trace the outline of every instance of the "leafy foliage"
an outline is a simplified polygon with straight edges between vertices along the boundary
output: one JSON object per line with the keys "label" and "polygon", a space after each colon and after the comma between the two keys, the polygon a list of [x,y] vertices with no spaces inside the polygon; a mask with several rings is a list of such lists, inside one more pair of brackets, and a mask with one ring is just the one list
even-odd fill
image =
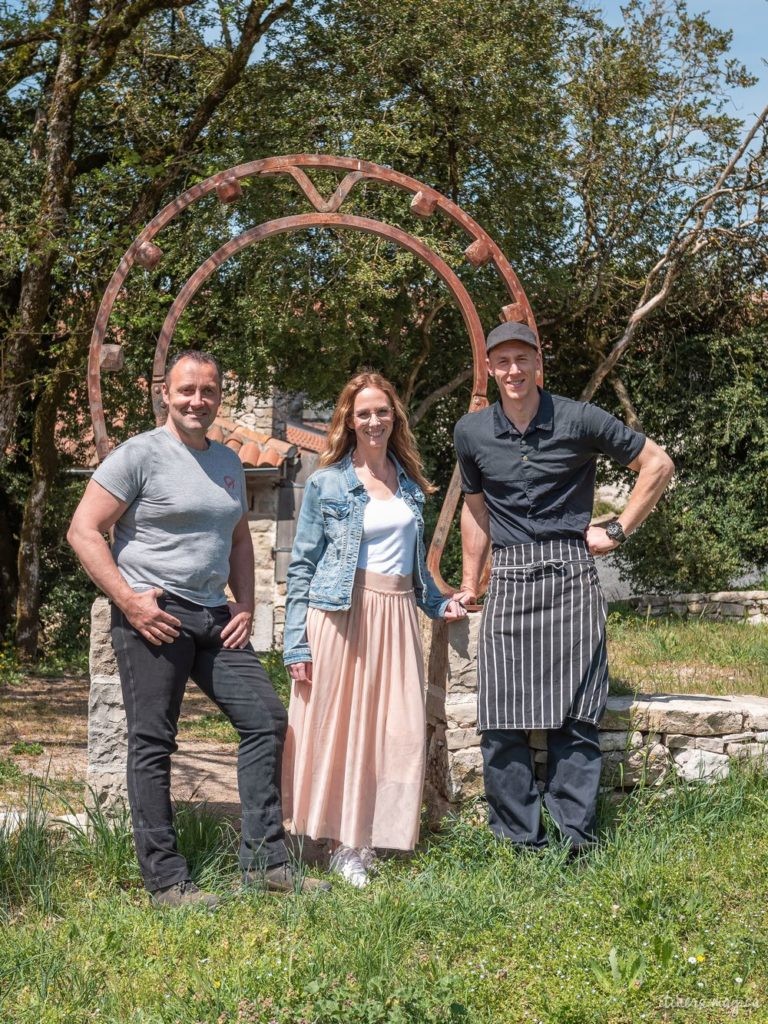
{"label": "leafy foliage", "polygon": [[741,574],[768,561],[768,521],[766,517],[766,480],[768,476],[768,375],[765,358],[765,327],[743,327],[734,335],[715,334],[686,337],[684,347],[678,343],[649,342],[647,357],[638,369],[637,391],[643,390],[643,422],[650,434],[663,438],[677,465],[677,476],[670,493],[634,539],[616,554],[635,583],[646,589],[711,590],[722,588]]}
{"label": "leafy foliage", "polygon": [[[137,232],[179,191],[228,166],[277,153],[328,151],[390,165],[448,194],[485,227],[507,253],[526,288],[541,327],[548,387],[576,397],[609,351],[643,292],[646,274],[702,195],[712,188],[744,128],[728,110],[729,91],[753,79],[727,52],[731,38],[678,1],[629,0],[622,28],[611,28],[583,1],[412,0],[398,6],[373,0],[273,1],[148,0],[144,5],[24,2],[0,7],[0,34],[9,41],[0,54],[0,330],[4,334],[0,407],[0,512],[11,529],[0,540],[0,626],[30,655],[80,643],[89,591],[60,539],[77,487],[57,470],[87,448],[85,369],[88,336],[108,277]],[[638,413],[649,434],[670,444],[681,468],[675,490],[627,551],[625,565],[639,585],[700,585],[767,558],[756,490],[766,448],[758,364],[766,318],[764,304],[739,320],[747,296],[761,294],[766,266],[763,210],[765,141],[762,135],[717,199],[702,252],[681,262],[677,299],[645,328],[598,402],[623,415]],[[454,465],[450,430],[470,401],[466,331],[445,290],[414,257],[372,236],[315,230],[275,237],[245,250],[210,277],[180,320],[173,344],[209,347],[248,386],[304,391],[315,402],[332,400],[351,371],[371,364],[394,380],[412,412],[429,474],[444,488]],[[124,344],[126,372],[103,380],[104,402],[116,440],[152,423],[147,389],[156,336],[174,297],[196,267],[224,241],[256,223],[307,210],[306,200],[291,181],[250,179],[238,204],[227,208],[209,196],[161,232],[162,261],[153,272],[135,268],[115,307],[108,340]],[[403,194],[370,186],[354,190],[343,210],[400,224],[439,252],[470,290],[484,322],[492,325],[507,297],[492,269],[471,270],[463,256],[464,233],[441,220],[415,221]],[[711,337],[730,337],[738,320],[740,377],[708,407],[691,382],[703,379]],[[738,472],[749,472],[750,513],[740,516]],[[701,438],[726,435],[713,461]],[[454,536],[445,575],[457,575],[458,550]],[[332,192],[337,176],[316,174],[318,189]],[[73,442],[63,461],[54,441],[63,433]],[[729,481],[719,492],[714,473]]]}

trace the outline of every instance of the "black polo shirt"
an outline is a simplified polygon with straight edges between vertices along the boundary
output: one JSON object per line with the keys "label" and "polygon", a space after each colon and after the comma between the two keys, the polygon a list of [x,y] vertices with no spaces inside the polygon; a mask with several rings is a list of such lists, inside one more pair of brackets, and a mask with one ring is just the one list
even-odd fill
{"label": "black polo shirt", "polygon": [[522,435],[506,416],[499,401],[477,413],[466,414],[456,425],[454,436],[464,493],[483,493],[488,510],[492,547],[583,536],[592,516],[597,456],[603,454],[626,466],[637,457],[645,444],[645,435],[631,429],[615,417],[594,405],[564,398],[540,389],[540,403],[537,413]]}

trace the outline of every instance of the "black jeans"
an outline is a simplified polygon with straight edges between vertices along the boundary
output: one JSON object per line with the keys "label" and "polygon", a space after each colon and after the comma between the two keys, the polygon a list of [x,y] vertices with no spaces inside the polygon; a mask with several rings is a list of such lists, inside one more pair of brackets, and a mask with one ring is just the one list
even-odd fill
{"label": "black jeans", "polygon": [[[568,717],[560,729],[547,730],[548,750],[547,773],[543,799],[562,836],[576,849],[596,843],[596,809],[602,763],[597,726]],[[523,730],[487,730],[482,733],[481,743],[484,765],[484,782],[489,811],[489,826],[496,835],[521,846],[543,848],[548,844],[541,818],[541,799],[536,783],[527,733]]]}
{"label": "black jeans", "polygon": [[118,663],[128,730],[127,782],[137,856],[146,887],[150,892],[190,878],[186,861],[178,851],[170,795],[170,755],[177,750],[176,739],[178,719],[187,681],[190,677],[226,715],[240,735],[237,775],[242,809],[241,869],[273,866],[287,861],[279,787],[282,752],[287,723],[286,713],[252,647],[228,650],[221,645],[221,630],[230,619],[227,605],[209,609],[166,593],[158,603],[181,621],[180,634],[173,642],[154,647],[142,638],[117,607],[112,606],[112,641]]}

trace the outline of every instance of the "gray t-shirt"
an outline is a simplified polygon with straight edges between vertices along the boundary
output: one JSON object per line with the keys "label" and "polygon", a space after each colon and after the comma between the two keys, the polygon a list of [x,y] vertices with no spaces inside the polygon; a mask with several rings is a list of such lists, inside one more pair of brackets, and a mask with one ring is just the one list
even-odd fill
{"label": "gray t-shirt", "polygon": [[224,589],[229,577],[229,561],[233,529],[248,509],[243,468],[235,452],[213,441],[206,450],[198,451],[187,446],[162,427],[135,436],[116,448],[95,471],[93,479],[120,501],[130,504],[116,524],[113,552],[119,570],[133,590],[142,591],[156,586],[205,607],[213,607],[227,602]]}

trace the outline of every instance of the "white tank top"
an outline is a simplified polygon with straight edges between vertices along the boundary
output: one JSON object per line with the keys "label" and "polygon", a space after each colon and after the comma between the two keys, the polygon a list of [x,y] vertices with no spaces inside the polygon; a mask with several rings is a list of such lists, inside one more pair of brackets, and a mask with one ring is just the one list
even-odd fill
{"label": "white tank top", "polygon": [[391,499],[378,499],[370,497],[364,509],[363,529],[357,567],[377,573],[391,575],[410,575],[413,571],[417,534],[416,520],[408,505],[402,498],[398,489],[397,495]]}

